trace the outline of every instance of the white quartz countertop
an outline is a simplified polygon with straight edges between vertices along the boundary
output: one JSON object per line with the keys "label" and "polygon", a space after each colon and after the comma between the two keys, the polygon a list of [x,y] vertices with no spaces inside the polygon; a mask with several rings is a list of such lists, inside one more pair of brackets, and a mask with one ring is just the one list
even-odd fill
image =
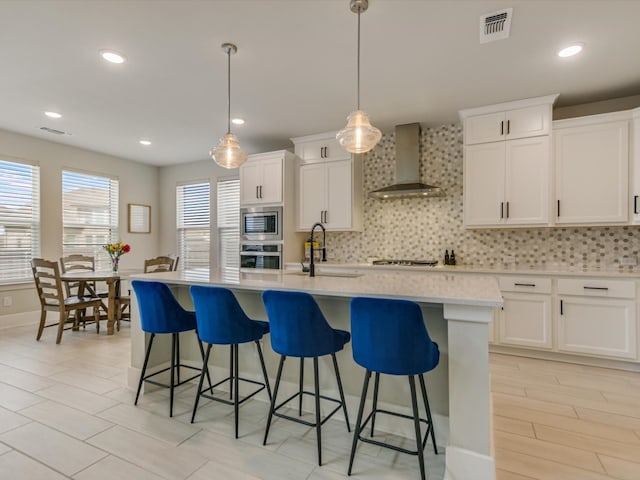
{"label": "white quartz countertop", "polygon": [[312,278],[299,272],[285,271],[275,273],[243,272],[233,269],[196,269],[183,271],[132,275],[131,279],[154,280],[172,284],[195,285],[217,285],[236,289],[261,291],[267,289],[303,291],[316,295],[343,297],[365,296],[404,299],[424,303],[452,304],[497,307],[502,306],[502,299],[497,280],[489,276],[463,276],[451,275],[446,270],[425,276],[423,272],[401,271],[369,271],[356,276],[324,276],[320,274]]}
{"label": "white quartz countertop", "polygon": [[[605,268],[597,267],[584,267],[560,265],[534,266],[511,266],[507,265],[503,266],[464,265],[448,266],[440,264],[434,267],[424,266],[378,265],[363,263],[345,263],[321,262],[316,264],[316,271],[327,270],[332,271],[338,270],[353,271],[386,271],[436,273],[466,273],[496,275],[520,275],[601,277],[624,278],[636,279],[640,278],[640,270],[636,267]],[[300,269],[300,263],[285,264],[285,269]]]}

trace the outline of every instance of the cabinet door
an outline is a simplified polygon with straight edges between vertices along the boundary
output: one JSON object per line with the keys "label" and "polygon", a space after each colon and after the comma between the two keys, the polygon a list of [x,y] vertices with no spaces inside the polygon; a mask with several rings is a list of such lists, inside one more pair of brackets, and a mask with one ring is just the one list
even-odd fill
{"label": "cabinet door", "polygon": [[504,140],[505,128],[504,122],[505,120],[505,112],[494,113],[474,116],[467,118],[464,123],[464,143],[467,145],[491,142],[500,140]]}
{"label": "cabinet door", "polygon": [[510,141],[506,141],[506,164],[505,197],[506,202],[504,215],[508,224],[549,224],[549,175],[550,153],[549,141],[547,137],[534,137]]}
{"label": "cabinet door", "polygon": [[340,147],[339,143],[333,134],[332,135],[322,139],[300,142],[295,143],[295,153],[306,162],[323,161],[328,161],[344,159],[349,159],[352,155]]}
{"label": "cabinet door", "polygon": [[505,141],[464,147],[464,212],[465,226],[475,226],[498,225],[503,223],[504,186],[505,182]]}
{"label": "cabinet door", "polygon": [[634,112],[634,116],[632,124],[632,138],[630,144],[633,145],[633,156],[631,157],[633,176],[631,198],[631,210],[634,224],[640,223],[640,109],[636,109]]}
{"label": "cabinet door", "polygon": [[547,135],[550,133],[551,121],[550,105],[539,105],[535,106],[506,111],[506,117],[505,138],[510,139]]}
{"label": "cabinet door", "polygon": [[558,224],[622,223],[628,222],[628,121],[562,128],[554,130],[554,145],[556,169],[556,193],[557,197],[556,212]]}
{"label": "cabinet door", "polygon": [[327,191],[326,214],[325,212],[326,228],[329,230],[349,230],[352,226],[352,160],[345,160],[343,161],[330,162],[326,164]]}
{"label": "cabinet door", "polygon": [[240,181],[240,205],[260,203],[259,190],[259,186],[261,183],[261,178],[260,165],[258,161],[248,161],[241,166],[239,171]]}
{"label": "cabinet door", "polygon": [[298,213],[298,230],[309,230],[314,223],[321,221],[321,212],[326,210],[326,171],[325,164],[321,163],[300,166],[299,171],[299,190]]}
{"label": "cabinet door", "polygon": [[603,299],[599,298],[561,296],[557,327],[558,349],[560,351],[600,356],[636,359],[636,317],[635,302],[631,300]]}
{"label": "cabinet door", "polygon": [[552,348],[551,295],[525,294],[503,292],[504,306],[500,316],[499,329],[499,343],[507,345],[513,345],[548,349]]}
{"label": "cabinet door", "polygon": [[260,196],[260,203],[282,203],[283,181],[283,161],[281,157],[277,157],[260,160],[261,171]]}

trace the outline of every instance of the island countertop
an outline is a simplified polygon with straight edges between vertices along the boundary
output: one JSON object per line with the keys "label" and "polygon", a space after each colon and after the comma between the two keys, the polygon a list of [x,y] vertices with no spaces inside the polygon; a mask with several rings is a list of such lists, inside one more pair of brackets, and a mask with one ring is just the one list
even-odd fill
{"label": "island countertop", "polygon": [[419,272],[397,271],[373,271],[355,275],[337,273],[323,274],[319,273],[314,277],[298,272],[285,271],[275,273],[241,272],[236,269],[195,269],[191,270],[133,275],[131,279],[151,280],[181,285],[213,285],[245,290],[260,291],[268,289],[302,291],[317,295],[326,295],[334,297],[347,297],[364,296],[405,299],[422,303],[431,303],[496,307],[502,306],[502,298],[497,281],[491,276],[462,276],[452,275],[446,272],[428,275]]}

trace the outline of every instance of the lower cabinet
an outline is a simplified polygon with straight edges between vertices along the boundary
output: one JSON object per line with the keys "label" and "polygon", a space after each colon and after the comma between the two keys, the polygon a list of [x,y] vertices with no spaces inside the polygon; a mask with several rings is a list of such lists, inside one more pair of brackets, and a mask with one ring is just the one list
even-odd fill
{"label": "lower cabinet", "polygon": [[579,353],[588,355],[629,359],[637,359],[637,331],[635,289],[635,281],[566,279],[558,279],[557,347],[559,352]]}
{"label": "lower cabinet", "polygon": [[498,340],[500,344],[547,349],[552,349],[551,280],[548,278],[526,277],[499,277],[499,283],[503,296],[504,304],[500,314],[498,334]]}

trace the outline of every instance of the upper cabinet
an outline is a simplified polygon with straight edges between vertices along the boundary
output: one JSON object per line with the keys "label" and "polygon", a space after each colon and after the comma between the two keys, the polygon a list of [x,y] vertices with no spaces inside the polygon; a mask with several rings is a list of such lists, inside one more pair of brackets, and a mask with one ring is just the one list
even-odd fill
{"label": "upper cabinet", "polygon": [[543,104],[511,109],[511,110],[471,115],[464,120],[464,143],[467,145],[536,136],[549,135],[551,128],[551,104]]}
{"label": "upper cabinet", "polygon": [[628,194],[629,174],[629,111],[557,121],[553,124],[554,143],[556,204],[555,208],[556,224],[623,224],[629,222],[629,198]]}
{"label": "upper cabinet", "polygon": [[294,156],[285,150],[281,151],[250,155],[248,160],[240,168],[240,204],[245,205],[268,204],[283,204],[284,194],[283,190],[286,160]]}
{"label": "upper cabinet", "polygon": [[549,191],[551,166],[550,131],[552,115],[552,105],[558,95],[542,97],[465,110],[459,112],[463,121],[464,141],[464,219],[466,227],[491,227],[525,225],[546,225],[550,223]]}
{"label": "upper cabinet", "polygon": [[632,147],[630,156],[631,160],[631,179],[630,210],[632,213],[632,223],[636,224],[640,224],[640,107],[632,111],[632,122],[631,139],[630,143]]}
{"label": "upper cabinet", "polygon": [[296,155],[300,157],[300,163],[298,170],[297,229],[307,231],[317,222],[323,223],[327,231],[349,231],[361,229],[362,207],[362,170],[360,156],[353,156],[341,148],[335,139],[335,133],[329,133],[293,138]]}
{"label": "upper cabinet", "polygon": [[294,144],[294,153],[306,163],[331,161],[338,160],[347,160],[351,158],[351,154],[342,148],[336,138],[335,132],[324,133],[293,138],[290,139]]}

